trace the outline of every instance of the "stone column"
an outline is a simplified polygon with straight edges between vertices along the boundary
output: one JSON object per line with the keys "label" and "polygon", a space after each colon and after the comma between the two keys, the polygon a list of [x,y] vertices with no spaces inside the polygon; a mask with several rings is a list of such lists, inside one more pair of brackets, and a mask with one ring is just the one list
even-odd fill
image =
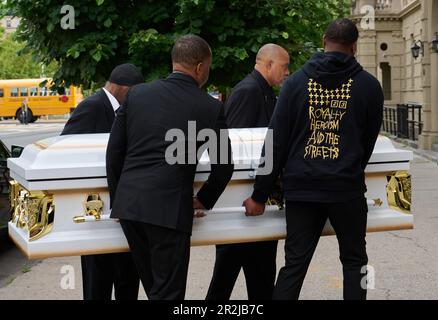
{"label": "stone column", "polygon": [[424,149],[431,149],[433,144],[438,144],[438,53],[433,51],[431,41],[436,32],[438,32],[438,0],[423,0],[422,2],[426,28],[425,51],[425,57],[423,63],[423,118],[424,124],[423,133],[419,139],[419,146]]}
{"label": "stone column", "polygon": [[401,25],[400,28],[397,30],[392,31],[392,47],[390,53],[392,57],[391,59],[392,75],[392,103],[396,105],[397,104],[401,103],[402,95],[401,96],[402,88],[402,80],[404,76],[403,71],[402,64],[403,66],[404,45],[403,34],[402,36]]}
{"label": "stone column", "polygon": [[360,30],[360,36],[358,44],[358,60],[361,64],[368,72],[377,77],[377,47],[376,30]]}

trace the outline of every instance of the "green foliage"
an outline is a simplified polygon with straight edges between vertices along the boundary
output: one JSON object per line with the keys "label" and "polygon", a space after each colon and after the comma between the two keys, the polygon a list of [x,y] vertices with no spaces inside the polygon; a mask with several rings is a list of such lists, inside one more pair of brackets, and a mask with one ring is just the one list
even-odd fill
{"label": "green foliage", "polygon": [[333,18],[348,15],[348,0],[146,0],[128,0],[124,1],[110,0],[71,0],[67,3],[75,9],[75,28],[65,30],[61,28],[60,20],[67,14],[60,13],[64,0],[7,0],[7,8],[22,19],[19,32],[19,38],[25,41],[37,60],[47,64],[55,60],[60,65],[54,77],[57,85],[81,84],[88,88],[94,83],[103,84],[113,67],[120,63],[131,62],[141,66],[147,80],[166,76],[170,70],[170,51],[175,40],[180,35],[190,33],[198,34],[209,42],[213,51],[213,63],[210,82],[221,88],[232,86],[253,68],[256,53],[262,44],[272,42],[282,45],[287,48],[291,55],[291,69],[295,71],[321,44],[321,40],[324,29]]}
{"label": "green foliage", "polygon": [[10,79],[33,78],[38,78],[41,76],[46,76],[51,77],[57,68],[56,64],[52,64],[48,67],[42,67],[41,64],[35,61],[31,54],[23,52],[25,45],[14,40],[12,35],[4,36],[0,30],[0,79]]}

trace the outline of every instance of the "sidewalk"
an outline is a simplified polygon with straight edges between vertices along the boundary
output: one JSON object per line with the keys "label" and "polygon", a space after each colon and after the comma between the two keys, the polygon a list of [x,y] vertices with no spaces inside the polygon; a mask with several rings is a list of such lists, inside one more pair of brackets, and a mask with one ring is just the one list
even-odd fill
{"label": "sidewalk", "polygon": [[431,150],[427,150],[419,149],[417,143],[413,141],[405,139],[398,138],[394,136],[391,136],[387,135],[394,143],[394,144],[397,148],[401,148],[412,151],[414,154],[424,158],[432,162],[437,163],[438,163],[438,152]]}

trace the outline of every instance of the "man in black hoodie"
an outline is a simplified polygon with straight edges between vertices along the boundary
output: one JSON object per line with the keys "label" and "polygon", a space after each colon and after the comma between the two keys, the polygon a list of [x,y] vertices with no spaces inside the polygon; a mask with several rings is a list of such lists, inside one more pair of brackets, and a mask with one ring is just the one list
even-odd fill
{"label": "man in black hoodie", "polygon": [[324,37],[325,53],[317,53],[303,68],[287,79],[283,87],[269,127],[273,132],[273,155],[273,168],[271,174],[257,177],[252,196],[244,202],[248,217],[263,214],[266,201],[278,176],[282,171],[286,205],[287,235],[285,246],[286,265],[280,271],[272,298],[281,300],[298,299],[307,270],[328,217],[337,235],[344,278],[344,299],[366,299],[366,288],[363,284],[368,261],[365,242],[368,209],[364,194],[366,190],[364,171],[372,154],[382,121],[383,93],[379,82],[359,65],[354,57],[357,47],[358,31],[354,23],[347,19],[338,19],[329,26]]}

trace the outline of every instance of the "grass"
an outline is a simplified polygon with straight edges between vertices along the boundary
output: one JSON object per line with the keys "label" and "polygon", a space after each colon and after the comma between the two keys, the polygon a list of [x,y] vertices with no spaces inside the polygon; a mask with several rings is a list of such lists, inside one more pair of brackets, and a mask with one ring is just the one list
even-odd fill
{"label": "grass", "polygon": [[31,267],[26,265],[27,266],[23,266],[21,271],[23,272],[21,273],[27,273],[31,271]]}

